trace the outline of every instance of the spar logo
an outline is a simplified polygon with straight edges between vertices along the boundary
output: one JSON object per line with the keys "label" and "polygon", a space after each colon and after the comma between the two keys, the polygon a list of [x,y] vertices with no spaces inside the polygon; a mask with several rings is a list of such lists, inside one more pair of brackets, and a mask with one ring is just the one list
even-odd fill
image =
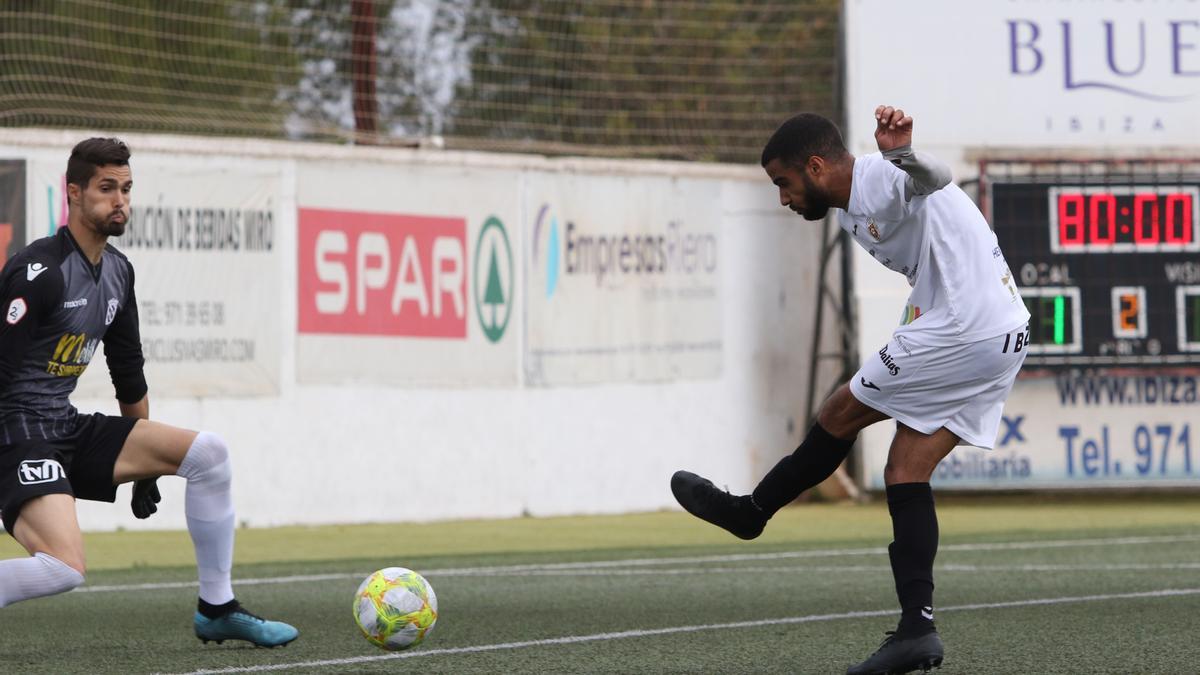
{"label": "spar logo", "polygon": [[493,215],[487,219],[476,242],[473,265],[474,279],[474,302],[478,320],[488,340],[494,343],[502,338],[512,312],[512,291],[514,287],[514,265],[512,251],[503,223]]}
{"label": "spar logo", "polygon": [[468,310],[466,222],[464,218],[313,209],[299,209],[298,275],[298,330],[302,333],[379,335],[466,339]]}
{"label": "spar logo", "polygon": [[298,311],[299,333],[373,335],[467,339],[468,313],[473,310],[486,339],[494,343],[502,339],[513,311],[514,258],[506,230],[499,218],[492,216],[485,220],[468,259],[467,226],[465,218],[310,209],[299,209]]}

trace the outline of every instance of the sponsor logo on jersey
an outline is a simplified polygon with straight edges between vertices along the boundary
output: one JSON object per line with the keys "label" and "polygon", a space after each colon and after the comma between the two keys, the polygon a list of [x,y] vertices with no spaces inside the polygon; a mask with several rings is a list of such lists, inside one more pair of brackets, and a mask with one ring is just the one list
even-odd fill
{"label": "sponsor logo on jersey", "polygon": [[66,333],[60,339],[47,366],[47,373],[62,377],[79,377],[85,370],[101,341],[97,338],[88,339],[85,333],[76,334]]}
{"label": "sponsor logo on jersey", "polygon": [[110,325],[114,319],[119,307],[119,301],[115,298],[110,298],[108,301],[105,318],[105,326]]}
{"label": "sponsor logo on jersey", "polygon": [[891,376],[895,376],[899,374],[900,370],[899,366],[895,362],[892,356],[887,351],[887,344],[879,350],[879,355],[882,362],[888,369]]}
{"label": "sponsor logo on jersey", "polygon": [[13,325],[17,324],[27,313],[27,305],[23,298],[18,297],[13,299],[10,303],[5,315],[5,319],[8,324]]}
{"label": "sponsor logo on jersey", "polygon": [[64,309],[71,309],[75,308],[84,307],[88,304],[87,298],[78,298],[80,299],[64,301],[63,306]]}
{"label": "sponsor logo on jersey", "polygon": [[906,325],[911,323],[917,319],[922,315],[921,307],[909,304],[911,305],[907,305],[902,316],[901,325]]}
{"label": "sponsor logo on jersey", "polygon": [[32,281],[49,268],[44,265],[36,262],[28,264],[26,275],[28,281]]}
{"label": "sponsor logo on jersey", "polygon": [[63,467],[58,461],[51,459],[43,459],[39,460],[23,460],[18,468],[19,483],[26,485],[31,485],[51,482],[61,479],[65,474]]}

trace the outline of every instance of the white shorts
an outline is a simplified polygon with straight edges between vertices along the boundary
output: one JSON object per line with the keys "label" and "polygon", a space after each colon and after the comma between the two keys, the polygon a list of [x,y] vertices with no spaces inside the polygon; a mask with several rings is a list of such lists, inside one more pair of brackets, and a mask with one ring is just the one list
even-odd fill
{"label": "white shorts", "polygon": [[895,334],[885,346],[867,359],[850,383],[852,394],[861,402],[922,433],[931,434],[943,426],[961,438],[961,443],[991,449],[994,445],[1005,402],[1027,353],[1024,347],[1029,328],[1023,327],[1009,333],[967,344],[946,346],[929,346],[920,344],[920,333]]}

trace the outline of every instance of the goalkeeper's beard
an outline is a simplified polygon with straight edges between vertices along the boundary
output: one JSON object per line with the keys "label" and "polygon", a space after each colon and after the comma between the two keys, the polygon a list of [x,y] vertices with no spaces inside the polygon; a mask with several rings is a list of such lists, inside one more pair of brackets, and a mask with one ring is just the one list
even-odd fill
{"label": "goalkeeper's beard", "polygon": [[[93,219],[93,224],[97,233],[103,236],[110,237],[121,237],[125,232],[128,215],[121,211],[112,213],[105,217],[100,219]],[[117,214],[121,214],[121,218],[117,219]]]}

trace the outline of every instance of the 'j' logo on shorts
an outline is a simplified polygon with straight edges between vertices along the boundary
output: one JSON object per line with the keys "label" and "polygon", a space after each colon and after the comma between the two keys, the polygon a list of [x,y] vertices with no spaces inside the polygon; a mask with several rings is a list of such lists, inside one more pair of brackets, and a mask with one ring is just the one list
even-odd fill
{"label": "'j' logo on shorts", "polygon": [[58,461],[51,459],[22,461],[18,468],[19,480],[21,484],[29,485],[52,482],[62,478],[65,474],[63,467]]}

